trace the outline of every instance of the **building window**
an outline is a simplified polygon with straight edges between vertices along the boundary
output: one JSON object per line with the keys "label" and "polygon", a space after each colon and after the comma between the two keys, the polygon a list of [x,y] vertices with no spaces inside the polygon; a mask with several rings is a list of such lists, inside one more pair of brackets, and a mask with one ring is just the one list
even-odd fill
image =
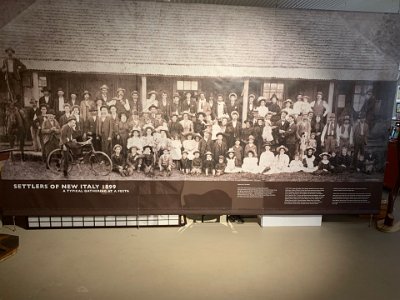
{"label": "building window", "polygon": [[198,89],[198,81],[177,81],[177,90],[180,91],[197,91]]}
{"label": "building window", "polygon": [[356,112],[359,112],[363,106],[365,102],[365,96],[368,90],[372,89],[373,87],[373,85],[369,83],[367,84],[356,84],[354,90],[353,103],[353,107]]}
{"label": "building window", "polygon": [[271,82],[264,82],[263,89],[263,96],[268,99],[269,99],[275,94],[278,98],[278,100],[282,100],[283,99],[284,89],[284,85],[283,83]]}

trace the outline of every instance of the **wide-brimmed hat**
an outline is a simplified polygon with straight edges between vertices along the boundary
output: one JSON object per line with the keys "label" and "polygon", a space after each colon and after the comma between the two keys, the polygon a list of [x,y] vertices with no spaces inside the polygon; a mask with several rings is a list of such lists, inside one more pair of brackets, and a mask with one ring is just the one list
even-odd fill
{"label": "wide-brimmed hat", "polygon": [[122,151],[122,146],[120,144],[116,144],[113,148],[113,152],[114,151],[118,148],[120,148]]}
{"label": "wide-brimmed hat", "polygon": [[100,88],[100,90],[105,89],[107,89],[108,91],[109,87],[107,85],[103,84]]}
{"label": "wide-brimmed hat", "polygon": [[149,145],[147,145],[143,147],[143,151],[144,153],[145,149],[148,149],[146,148],[150,149],[150,152],[153,152],[153,148]]}
{"label": "wide-brimmed hat", "polygon": [[91,93],[87,90],[86,89],[83,93],[83,95],[84,95],[88,94],[90,97]]}
{"label": "wide-brimmed hat", "polygon": [[233,92],[229,94],[228,98],[230,98],[231,96],[235,96],[233,97],[237,98],[237,94]]}
{"label": "wide-brimmed hat", "polygon": [[257,97],[253,94],[251,94],[247,97],[250,98],[251,97],[255,98]]}
{"label": "wide-brimmed hat", "polygon": [[157,109],[159,108],[155,105],[154,104],[150,105],[148,109],[149,111],[153,108]]}
{"label": "wide-brimmed hat", "polygon": [[153,95],[151,94],[157,95],[157,92],[153,90],[152,89],[149,93],[148,91],[148,95]]}
{"label": "wide-brimmed hat", "polygon": [[281,149],[284,149],[286,153],[288,150],[288,148],[282,145],[281,145],[275,149],[277,150],[275,151],[280,152]]}
{"label": "wide-brimmed hat", "polygon": [[71,108],[71,110],[75,110],[73,109],[78,108],[80,111],[80,107],[77,105],[73,105]]}
{"label": "wide-brimmed hat", "polygon": [[[185,154],[189,154],[190,153],[186,150],[184,150],[183,149],[182,154],[187,153]],[[194,154],[197,152],[200,153],[198,150],[194,151],[193,155]]]}
{"label": "wide-brimmed hat", "polygon": [[180,116],[176,113],[174,113],[171,115],[171,119],[173,116],[179,117]]}
{"label": "wide-brimmed hat", "polygon": [[268,147],[272,146],[272,143],[267,141],[267,143],[266,141],[263,145],[264,149],[266,146],[270,146]]}
{"label": "wide-brimmed hat", "polygon": [[350,120],[350,116],[349,115],[345,115],[343,119],[344,120]]}
{"label": "wide-brimmed hat", "polygon": [[292,104],[293,104],[293,101],[291,99],[287,99],[282,103],[284,104],[288,103],[288,102]]}
{"label": "wide-brimmed hat", "polygon": [[176,92],[173,94],[173,98],[178,97],[179,99],[180,95],[178,92]]}
{"label": "wide-brimmed hat", "polygon": [[326,155],[326,157],[327,155],[329,159],[331,156],[332,155],[327,152],[322,152],[319,156],[320,158],[324,158],[322,157]]}
{"label": "wide-brimmed hat", "polygon": [[152,130],[152,134],[153,133],[155,129],[154,130],[154,126],[150,124],[145,124],[147,125],[143,126],[143,131],[148,131],[146,130],[150,129]]}
{"label": "wide-brimmed hat", "polygon": [[135,145],[131,145],[133,146],[129,147],[128,151],[129,149],[129,151],[133,148],[134,148],[138,150],[139,150],[139,147]]}
{"label": "wide-brimmed hat", "polygon": [[47,87],[43,87],[41,90],[42,93],[47,92],[51,92],[51,90]]}
{"label": "wide-brimmed hat", "polygon": [[218,157],[219,161],[220,159],[225,160],[225,157],[223,155],[219,155]]}
{"label": "wide-brimmed hat", "polygon": [[234,115],[240,116],[239,115],[238,111],[232,111],[231,114],[232,118],[233,116]]}
{"label": "wide-brimmed hat", "polygon": [[131,92],[131,96],[136,95],[134,94],[139,95],[138,91],[135,90]]}
{"label": "wide-brimmed hat", "polygon": [[259,104],[262,100],[263,101],[267,102],[268,101],[267,98],[266,98],[262,96],[261,96],[259,97],[258,97],[257,101]]}
{"label": "wide-brimmed hat", "polygon": [[135,132],[135,131],[139,133],[140,134],[141,133],[141,129],[137,127],[135,127],[131,129],[131,133]]}
{"label": "wide-brimmed hat", "polygon": [[227,154],[231,153],[235,153],[236,152],[232,149],[234,148],[229,148],[227,152]]}
{"label": "wide-brimmed hat", "polygon": [[122,88],[118,88],[116,92],[119,93],[121,91],[125,93],[126,91],[126,89]]}
{"label": "wide-brimmed hat", "polygon": [[197,116],[202,115],[204,116],[202,117],[206,117],[206,114],[203,112],[199,112],[198,111]]}
{"label": "wide-brimmed hat", "polygon": [[197,133],[194,133],[193,138],[195,139],[197,137],[201,139],[202,138],[201,134]]}
{"label": "wide-brimmed hat", "polygon": [[104,108],[106,108],[108,111],[109,107],[108,106],[103,104],[100,108],[100,110]]}
{"label": "wide-brimmed hat", "polygon": [[304,150],[307,152],[309,151],[307,150],[312,150],[314,153],[316,150],[314,147],[310,146],[309,146]]}
{"label": "wide-brimmed hat", "polygon": [[[199,150],[195,150],[193,153],[193,155],[197,153],[201,154],[200,153],[200,151]],[[188,151],[184,150],[185,151],[188,153]]]}
{"label": "wide-brimmed hat", "polygon": [[57,92],[61,91],[64,92],[64,89],[60,87],[58,87],[57,90]]}
{"label": "wide-brimmed hat", "polygon": [[209,155],[213,156],[212,152],[208,151],[205,153],[206,156]]}
{"label": "wide-brimmed hat", "polygon": [[248,140],[253,139],[251,140],[255,140],[255,137],[253,135],[249,135]]}
{"label": "wide-brimmed hat", "polygon": [[223,135],[221,136],[225,137],[225,134],[222,132],[218,132],[216,135],[217,138],[219,135]]}
{"label": "wide-brimmed hat", "polygon": [[8,46],[5,50],[5,53],[12,52],[14,54],[15,54],[15,50],[13,48],[9,47]]}
{"label": "wide-brimmed hat", "polygon": [[71,116],[67,118],[67,122],[69,122],[73,120],[77,121],[76,120],[76,117],[72,115],[73,116]]}

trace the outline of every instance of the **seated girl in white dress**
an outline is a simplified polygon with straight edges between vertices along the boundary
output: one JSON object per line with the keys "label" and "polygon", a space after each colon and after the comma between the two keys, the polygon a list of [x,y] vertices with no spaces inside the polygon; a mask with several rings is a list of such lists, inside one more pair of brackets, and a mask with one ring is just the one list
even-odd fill
{"label": "seated girl in white dress", "polygon": [[247,154],[248,156],[244,158],[242,167],[242,171],[244,172],[255,173],[253,174],[259,173],[258,160],[253,151],[251,149]]}
{"label": "seated girl in white dress", "polygon": [[242,169],[241,168],[236,166],[236,162],[235,151],[232,149],[234,148],[230,148],[227,153],[228,155],[226,159],[226,164],[225,173],[237,173],[242,171]]}

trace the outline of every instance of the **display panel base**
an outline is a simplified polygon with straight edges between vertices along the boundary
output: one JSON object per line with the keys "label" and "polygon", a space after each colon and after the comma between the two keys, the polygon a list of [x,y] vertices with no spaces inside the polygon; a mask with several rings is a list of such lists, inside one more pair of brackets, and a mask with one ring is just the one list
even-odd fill
{"label": "display panel base", "polygon": [[313,226],[320,227],[322,224],[322,215],[258,215],[258,222],[261,227],[296,227]]}

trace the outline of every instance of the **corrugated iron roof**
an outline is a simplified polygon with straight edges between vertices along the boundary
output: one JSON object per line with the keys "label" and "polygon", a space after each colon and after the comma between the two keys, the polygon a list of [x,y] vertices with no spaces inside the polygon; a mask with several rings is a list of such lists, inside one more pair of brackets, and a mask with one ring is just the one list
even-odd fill
{"label": "corrugated iron roof", "polygon": [[347,79],[388,80],[397,77],[397,66],[395,61],[381,52],[377,47],[347,25],[346,18],[351,18],[355,13],[345,13],[322,11],[290,10],[216,5],[139,2],[124,0],[109,1],[105,0],[39,0],[0,30],[0,47],[13,46],[20,58],[26,61],[28,67],[32,69],[89,72],[206,76],[264,77]]}

